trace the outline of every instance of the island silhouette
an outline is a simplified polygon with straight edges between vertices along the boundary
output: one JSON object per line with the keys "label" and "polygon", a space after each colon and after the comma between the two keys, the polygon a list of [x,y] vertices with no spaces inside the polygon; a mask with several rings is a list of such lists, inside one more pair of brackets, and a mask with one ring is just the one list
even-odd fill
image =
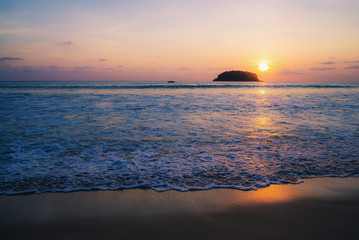
{"label": "island silhouette", "polygon": [[234,81],[238,82],[247,81],[260,81],[258,78],[257,74],[251,72],[238,70],[234,70],[230,71],[227,71],[222,73],[218,75],[219,76],[212,81]]}

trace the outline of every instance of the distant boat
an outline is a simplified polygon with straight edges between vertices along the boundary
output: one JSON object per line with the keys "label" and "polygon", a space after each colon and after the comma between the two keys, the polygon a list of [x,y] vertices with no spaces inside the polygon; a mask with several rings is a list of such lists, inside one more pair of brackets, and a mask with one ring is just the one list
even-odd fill
{"label": "distant boat", "polygon": [[168,83],[175,83],[175,81],[168,81]]}

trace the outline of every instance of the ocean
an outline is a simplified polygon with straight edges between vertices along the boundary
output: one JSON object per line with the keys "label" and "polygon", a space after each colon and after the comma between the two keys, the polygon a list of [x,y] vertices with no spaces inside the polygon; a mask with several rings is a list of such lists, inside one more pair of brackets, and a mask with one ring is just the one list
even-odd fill
{"label": "ocean", "polygon": [[359,83],[279,83],[253,82],[247,83],[179,82],[171,84],[164,82],[0,82],[0,194],[10,195],[15,194],[96,190],[115,190],[139,188],[148,188],[156,191],[177,190],[182,191],[218,188],[230,188],[242,190],[254,190],[274,184],[299,183],[308,178],[359,176]]}

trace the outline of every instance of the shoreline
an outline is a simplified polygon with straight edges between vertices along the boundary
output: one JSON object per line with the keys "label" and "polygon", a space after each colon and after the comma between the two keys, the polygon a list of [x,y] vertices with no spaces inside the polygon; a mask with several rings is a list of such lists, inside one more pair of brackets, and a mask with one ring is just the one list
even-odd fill
{"label": "shoreline", "polygon": [[0,196],[0,233],[7,239],[20,239],[31,236],[38,239],[52,238],[57,239],[97,239],[101,238],[114,239],[204,239],[232,238],[239,239],[323,239],[335,239],[339,237],[343,239],[355,239],[357,235],[357,216],[359,216],[359,178],[327,178],[305,179],[304,183],[292,185],[274,185],[254,191],[245,191],[230,189],[215,189],[199,191],[180,192],[176,191],[156,192],[152,190],[135,189],[116,191],[98,191],[59,193],[49,193],[22,195]]}

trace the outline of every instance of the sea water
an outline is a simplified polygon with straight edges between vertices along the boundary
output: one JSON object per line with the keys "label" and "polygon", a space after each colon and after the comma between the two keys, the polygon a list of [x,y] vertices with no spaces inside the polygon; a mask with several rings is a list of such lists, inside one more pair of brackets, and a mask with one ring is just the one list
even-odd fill
{"label": "sea water", "polygon": [[253,190],[273,184],[299,183],[306,178],[359,176],[359,83],[246,83],[178,82],[172,85],[165,82],[0,82],[0,194],[12,194],[86,190],[112,190],[134,188],[150,188],[157,191],[174,190],[186,191],[195,189],[232,188],[243,190]]}

